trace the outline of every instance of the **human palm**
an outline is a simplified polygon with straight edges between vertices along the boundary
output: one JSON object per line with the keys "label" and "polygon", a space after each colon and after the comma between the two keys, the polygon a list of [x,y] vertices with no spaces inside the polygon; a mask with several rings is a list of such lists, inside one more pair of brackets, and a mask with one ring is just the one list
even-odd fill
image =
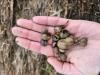
{"label": "human palm", "polygon": [[[34,52],[46,55],[48,57],[47,61],[54,67],[56,71],[62,74],[71,75],[97,75],[99,73],[100,69],[100,36],[100,24],[98,23],[88,21],[80,20],[74,20],[62,18],[56,17],[40,16],[36,16],[31,19],[33,20],[22,19],[18,19],[17,22],[17,26],[16,26],[12,28],[12,33],[16,36],[16,43],[22,47],[26,48],[26,49],[34,51]],[[63,63],[57,60],[54,56],[53,50],[50,44],[51,44],[51,40],[50,38],[49,45],[44,47],[40,45],[39,41],[41,40],[41,32],[43,28],[47,27],[49,31],[49,32],[53,33],[54,31],[54,26],[58,26],[56,25],[65,25],[67,30],[72,33],[76,35],[75,36],[87,37],[88,38],[88,42],[87,46],[83,48],[78,46],[74,47],[69,51],[67,55],[68,55],[65,63]],[[69,21],[68,23],[66,22]]]}

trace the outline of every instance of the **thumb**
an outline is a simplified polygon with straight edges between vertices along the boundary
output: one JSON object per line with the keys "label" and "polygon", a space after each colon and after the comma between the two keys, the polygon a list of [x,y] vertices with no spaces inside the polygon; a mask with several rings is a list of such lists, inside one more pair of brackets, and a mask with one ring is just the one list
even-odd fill
{"label": "thumb", "polygon": [[51,64],[57,72],[62,73],[62,68],[63,64],[60,62],[54,57],[49,57],[47,60],[49,64]]}
{"label": "thumb", "polygon": [[63,63],[59,61],[55,58],[53,57],[49,57],[47,61],[49,62],[47,63],[49,63],[53,66],[56,71],[62,74],[71,75],[83,75],[76,67],[74,64],[70,63],[67,62]]}

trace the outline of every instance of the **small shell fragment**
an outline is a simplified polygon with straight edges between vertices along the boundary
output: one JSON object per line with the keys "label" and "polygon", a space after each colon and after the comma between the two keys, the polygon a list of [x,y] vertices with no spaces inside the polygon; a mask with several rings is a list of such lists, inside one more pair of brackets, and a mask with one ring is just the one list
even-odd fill
{"label": "small shell fragment", "polygon": [[57,46],[56,42],[53,42],[52,45],[53,48],[57,47]]}

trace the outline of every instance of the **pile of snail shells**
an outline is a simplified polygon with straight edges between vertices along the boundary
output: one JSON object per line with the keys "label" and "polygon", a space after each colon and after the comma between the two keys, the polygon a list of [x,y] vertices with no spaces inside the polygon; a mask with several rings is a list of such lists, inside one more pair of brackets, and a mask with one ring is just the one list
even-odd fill
{"label": "pile of snail shells", "polygon": [[56,56],[58,59],[58,60],[62,61],[66,61],[66,56],[67,58],[66,53],[66,51],[70,49],[71,47],[72,49],[72,46],[78,45],[84,47],[87,45],[87,38],[85,37],[76,37],[67,30],[63,29],[65,28],[60,26],[59,27],[55,27],[54,30],[55,33],[54,34],[52,39],[53,41],[53,46],[55,50],[54,51],[56,52],[54,52]]}
{"label": "pile of snail shells", "polygon": [[54,49],[54,54],[56,58],[60,61],[65,62],[67,57],[66,52],[68,50],[71,48],[73,47],[71,46],[75,46],[78,45],[84,47],[88,44],[87,43],[88,39],[85,37],[76,37],[67,30],[64,29],[66,28],[62,25],[63,26],[58,26],[54,27],[54,34],[51,36],[49,32],[46,30],[42,33],[41,44],[41,45],[45,46],[48,45],[48,41],[51,37],[52,39],[52,46]]}

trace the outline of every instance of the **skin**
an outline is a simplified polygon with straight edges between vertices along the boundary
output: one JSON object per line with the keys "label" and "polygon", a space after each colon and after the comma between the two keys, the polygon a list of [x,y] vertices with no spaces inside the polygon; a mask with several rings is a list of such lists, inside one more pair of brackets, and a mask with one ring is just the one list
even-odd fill
{"label": "skin", "polygon": [[[56,71],[62,74],[69,75],[97,75],[99,73],[100,69],[100,24],[95,22],[88,21],[82,20],[74,20],[62,18],[56,17],[40,16],[36,16],[31,19],[32,20],[22,19],[18,19],[17,22],[17,26],[13,27],[12,30],[13,35],[17,36],[15,40],[18,45],[24,48],[32,51],[38,53],[46,55],[48,57],[47,61],[53,66]],[[70,51],[66,60],[67,61],[63,63],[57,60],[54,56],[53,50],[51,46],[52,45],[49,45],[45,47],[41,46],[39,42],[41,38],[41,34],[40,33],[42,29],[46,26],[48,28],[49,32],[53,33],[53,26],[56,25],[65,25],[67,30],[68,30],[72,33],[76,35],[74,36],[78,36],[87,37],[88,39],[88,44],[87,46],[83,48],[84,47],[79,47],[77,46],[72,48]],[[49,44],[51,44],[51,40],[50,39]],[[66,22],[69,20],[69,23]]]}

